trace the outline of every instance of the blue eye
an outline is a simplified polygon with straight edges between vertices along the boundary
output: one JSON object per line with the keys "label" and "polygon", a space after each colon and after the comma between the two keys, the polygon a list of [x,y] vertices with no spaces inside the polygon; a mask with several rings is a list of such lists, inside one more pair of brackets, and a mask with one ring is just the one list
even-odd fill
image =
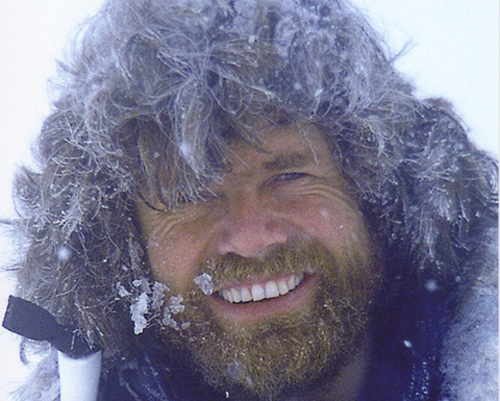
{"label": "blue eye", "polygon": [[304,177],[308,175],[306,173],[294,172],[289,172],[291,173],[286,173],[280,174],[277,178],[277,180],[282,181],[290,181],[299,179]]}

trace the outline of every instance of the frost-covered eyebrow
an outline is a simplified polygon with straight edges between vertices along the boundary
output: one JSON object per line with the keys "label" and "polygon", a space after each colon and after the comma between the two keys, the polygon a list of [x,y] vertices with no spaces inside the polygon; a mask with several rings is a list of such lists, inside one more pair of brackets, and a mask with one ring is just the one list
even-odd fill
{"label": "frost-covered eyebrow", "polygon": [[313,158],[309,155],[304,155],[306,154],[295,152],[297,153],[282,153],[278,154],[270,161],[262,163],[263,169],[274,172],[277,171],[281,171],[293,168],[298,168],[303,167],[307,165],[313,161]]}

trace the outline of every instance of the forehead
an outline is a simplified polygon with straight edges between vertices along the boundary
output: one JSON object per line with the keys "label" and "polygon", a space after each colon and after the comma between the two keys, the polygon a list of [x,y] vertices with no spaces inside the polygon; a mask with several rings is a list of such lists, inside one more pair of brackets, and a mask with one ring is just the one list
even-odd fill
{"label": "forehead", "polygon": [[253,167],[258,167],[270,171],[277,171],[297,167],[301,167],[311,163],[318,163],[332,160],[326,142],[320,131],[313,125],[299,125],[271,126],[255,126],[260,143],[258,147],[239,141],[230,145],[229,159],[232,173],[238,173]]}

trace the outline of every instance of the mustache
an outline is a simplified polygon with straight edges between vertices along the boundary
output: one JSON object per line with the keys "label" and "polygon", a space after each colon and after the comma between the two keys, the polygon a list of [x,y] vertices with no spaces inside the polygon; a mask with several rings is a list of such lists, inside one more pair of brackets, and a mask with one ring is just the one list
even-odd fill
{"label": "mustache", "polygon": [[308,243],[303,245],[281,244],[273,246],[272,250],[263,257],[244,257],[235,253],[229,253],[212,257],[203,262],[200,267],[199,271],[209,274],[212,278],[213,282],[216,287],[225,282],[244,282],[253,277],[259,276],[263,277],[268,276],[275,276],[293,273],[306,273],[321,272],[326,266],[330,269],[336,265],[335,256],[319,243]]}

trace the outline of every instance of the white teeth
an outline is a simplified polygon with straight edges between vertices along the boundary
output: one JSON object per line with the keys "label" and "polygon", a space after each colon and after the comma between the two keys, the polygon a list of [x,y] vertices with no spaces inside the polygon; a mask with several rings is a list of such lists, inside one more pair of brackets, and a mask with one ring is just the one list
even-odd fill
{"label": "white teeth", "polygon": [[271,281],[269,282],[267,282],[265,287],[266,297],[269,298],[275,298],[279,296],[279,293],[278,288],[275,282]]}
{"label": "white teeth", "polygon": [[263,287],[261,285],[257,284],[256,284],[254,285],[253,285],[251,290],[252,294],[253,301],[259,301],[267,297]]}
{"label": "white teeth", "polygon": [[252,296],[250,292],[247,288],[243,288],[241,291],[241,294],[242,302],[248,302],[252,300]]}
{"label": "white teeth", "polygon": [[284,295],[288,293],[289,291],[288,285],[287,285],[285,281],[280,281],[278,285],[279,293],[280,295]]}
{"label": "white teeth", "polygon": [[281,295],[285,295],[297,287],[304,280],[304,274],[292,274],[288,280],[281,280],[277,282],[272,279],[264,284],[255,284],[250,287],[243,287],[240,289],[233,287],[221,290],[217,293],[225,300],[231,303],[249,302],[251,301],[256,302],[265,299],[269,299],[278,297]]}
{"label": "white teeth", "polygon": [[231,290],[226,290],[228,289],[224,290],[222,295],[227,301],[232,303],[233,302],[233,298]]}
{"label": "white teeth", "polygon": [[242,299],[240,291],[239,291],[232,287],[231,292],[233,298],[233,302],[237,303],[241,302]]}

